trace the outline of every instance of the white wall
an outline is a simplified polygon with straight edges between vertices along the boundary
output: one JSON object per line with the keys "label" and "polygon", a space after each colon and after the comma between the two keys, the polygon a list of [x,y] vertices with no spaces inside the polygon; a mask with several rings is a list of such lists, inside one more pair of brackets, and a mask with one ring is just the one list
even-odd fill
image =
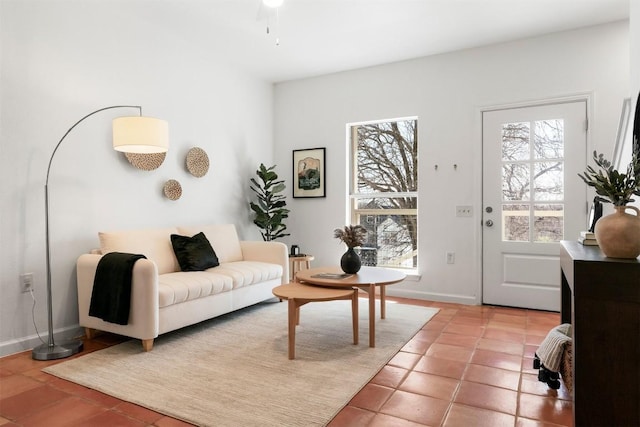
{"label": "white wall", "polygon": [[640,92],[640,2],[636,1],[630,1],[630,35],[631,77],[631,93],[632,99],[635,103]]}
{"label": "white wall", "polygon": [[[353,122],[411,116],[419,116],[419,192],[419,264],[421,279],[389,288],[389,294],[466,303],[480,303],[481,277],[480,215],[481,205],[480,112],[483,107],[540,100],[577,94],[588,94],[591,100],[592,130],[589,150],[612,151],[623,98],[629,95],[629,32],[627,21],[376,67],[278,84],[275,93],[275,127],[276,161],[282,170],[291,170],[291,150],[318,147],[327,147],[327,199],[291,199],[290,242],[300,245],[302,252],[315,254],[317,266],[336,263],[345,248],[332,236],[332,230],[345,224],[347,207],[347,147],[345,124]],[[455,205],[473,205],[475,215],[472,219],[455,217]],[[448,266],[445,255],[447,251],[456,251],[456,263]],[[288,172],[288,185],[291,190],[291,176]]]}
{"label": "white wall", "polygon": [[[60,1],[6,0],[0,1],[0,112],[0,204],[0,356],[37,345],[31,318],[32,298],[19,291],[19,274],[33,272],[37,302],[35,321],[46,340],[47,329],[45,280],[44,186],[47,164],[56,143],[73,123],[94,110],[108,105],[131,104],[143,106],[145,114],[168,120],[170,128],[170,150],[163,166],[149,173],[134,168],[110,147],[112,117],[137,113],[135,109],[102,112],[81,123],[66,139],[54,158],[50,179],[54,328],[74,332],[77,326],[77,302],[75,284],[75,261],[78,255],[98,246],[97,232],[101,230],[192,224],[232,222],[238,225],[241,237],[260,240],[258,229],[251,223],[247,201],[251,196],[248,184],[260,162],[270,163],[273,159],[273,84],[254,79],[221,59],[215,44],[191,45],[181,36],[185,25],[171,27],[152,24],[166,18],[162,3],[150,8],[148,2],[64,0]],[[208,153],[211,165],[208,175],[198,179],[188,174],[184,165],[187,149],[198,145]],[[167,179],[177,179],[183,186],[183,198],[174,202],[163,197],[162,188]]]}

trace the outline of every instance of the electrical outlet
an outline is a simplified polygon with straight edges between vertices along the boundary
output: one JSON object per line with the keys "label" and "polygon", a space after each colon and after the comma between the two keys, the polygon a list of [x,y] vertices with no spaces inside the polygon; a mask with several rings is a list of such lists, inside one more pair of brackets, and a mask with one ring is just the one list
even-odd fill
{"label": "electrical outlet", "polygon": [[473,215],[472,206],[466,205],[462,205],[464,206],[456,206],[456,217],[472,217]]}
{"label": "electrical outlet", "polygon": [[455,262],[455,252],[447,252],[446,255],[446,260],[447,264],[454,264]]}
{"label": "electrical outlet", "polygon": [[30,292],[33,288],[33,273],[25,273],[20,275],[20,283],[21,289],[23,293]]}

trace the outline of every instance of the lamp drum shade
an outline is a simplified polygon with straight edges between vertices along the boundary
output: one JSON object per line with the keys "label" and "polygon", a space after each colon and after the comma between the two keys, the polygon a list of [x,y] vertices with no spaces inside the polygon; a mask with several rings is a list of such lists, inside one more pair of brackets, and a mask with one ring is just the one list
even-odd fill
{"label": "lamp drum shade", "polygon": [[150,117],[134,116],[132,117],[121,117],[113,119],[113,148],[117,151],[132,153],[160,153],[168,151],[168,124],[166,121]]}

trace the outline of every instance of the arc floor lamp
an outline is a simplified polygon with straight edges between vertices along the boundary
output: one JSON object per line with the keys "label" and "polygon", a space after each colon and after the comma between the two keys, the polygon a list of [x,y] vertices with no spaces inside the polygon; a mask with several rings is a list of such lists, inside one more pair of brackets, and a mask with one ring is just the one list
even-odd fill
{"label": "arc floor lamp", "polygon": [[32,358],[36,360],[49,360],[65,358],[82,350],[82,341],[74,341],[56,345],[54,341],[53,326],[51,271],[49,217],[49,197],[48,184],[53,159],[58,149],[70,132],[84,120],[100,112],[113,109],[128,108],[138,109],[139,116],[120,117],[113,119],[113,147],[116,151],[136,153],[159,153],[168,151],[168,125],[166,121],[154,118],[142,116],[142,106],[117,105],[98,109],[84,116],[69,128],[54,148],[48,164],[45,187],[46,261],[46,278],[48,321],[48,342],[37,347],[32,350]]}

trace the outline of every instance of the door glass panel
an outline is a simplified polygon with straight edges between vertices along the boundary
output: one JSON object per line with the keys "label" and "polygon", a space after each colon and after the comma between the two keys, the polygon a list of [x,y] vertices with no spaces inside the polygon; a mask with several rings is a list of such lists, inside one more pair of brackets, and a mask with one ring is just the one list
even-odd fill
{"label": "door glass panel", "polygon": [[[502,230],[503,241],[525,242],[557,242],[563,239],[564,227],[564,148],[564,119],[549,119],[536,121],[504,123],[502,127],[502,193],[503,197],[502,214],[503,223]],[[532,210],[529,201],[542,202],[556,202],[553,204],[535,204]]]}
{"label": "door glass panel", "polygon": [[562,201],[564,190],[564,179],[563,162],[558,161],[556,162],[536,162],[534,165],[534,199],[538,201]]}
{"label": "door glass panel", "polygon": [[564,208],[562,204],[535,204],[534,209],[533,242],[545,243],[558,242],[563,239],[564,229]]}
{"label": "door glass panel", "polygon": [[527,121],[522,123],[507,123],[503,125],[502,132],[502,160],[505,161],[528,160],[530,157],[530,148],[529,144],[530,138],[530,125]]}
{"label": "door glass panel", "polygon": [[530,167],[528,163],[504,163],[502,169],[502,185],[503,201],[511,201],[530,200]]}
{"label": "door glass panel", "polygon": [[564,122],[563,119],[536,121],[534,127],[534,150],[536,159],[559,159],[564,157]]}
{"label": "door glass panel", "polygon": [[503,228],[502,233],[503,237],[503,241],[529,241],[529,231],[530,229],[529,224],[530,208],[528,204],[502,204],[502,222]]}

